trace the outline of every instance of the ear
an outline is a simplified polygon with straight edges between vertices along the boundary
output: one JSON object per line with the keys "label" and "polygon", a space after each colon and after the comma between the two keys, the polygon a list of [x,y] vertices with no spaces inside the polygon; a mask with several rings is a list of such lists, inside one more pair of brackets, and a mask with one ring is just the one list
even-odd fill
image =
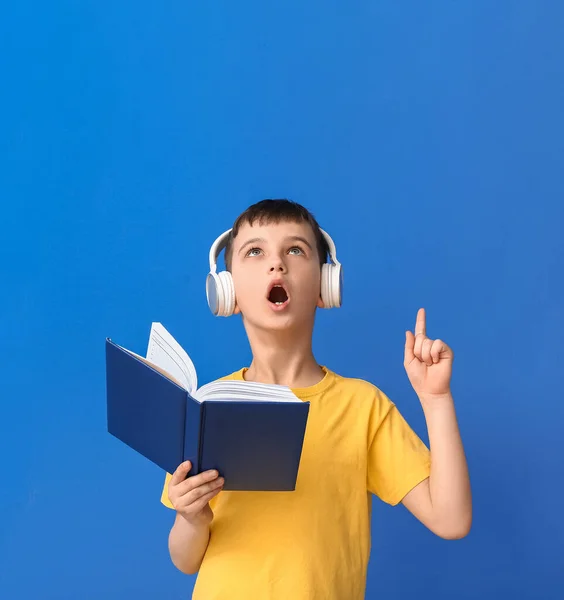
{"label": "ear", "polygon": [[235,304],[233,312],[234,315],[240,314],[241,312],[236,299],[235,300]]}
{"label": "ear", "polygon": [[233,276],[231,271],[229,271],[231,277],[231,281],[233,286],[233,291],[235,298],[235,303],[232,315],[236,315],[241,313],[240,309],[237,302],[237,294],[235,288],[235,284],[233,280]]}
{"label": "ear", "polygon": [[320,308],[325,308],[325,305],[320,295],[317,302],[317,307]]}

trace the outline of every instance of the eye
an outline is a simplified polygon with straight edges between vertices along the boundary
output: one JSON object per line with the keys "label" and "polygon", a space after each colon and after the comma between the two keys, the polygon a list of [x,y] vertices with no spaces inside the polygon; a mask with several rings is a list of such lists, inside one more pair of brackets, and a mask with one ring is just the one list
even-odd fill
{"label": "eye", "polygon": [[289,251],[290,254],[298,255],[300,254],[304,254],[304,253],[301,247],[297,246],[295,246],[289,249]]}
{"label": "eye", "polygon": [[260,248],[258,248],[254,247],[256,248],[251,248],[246,254],[246,256],[256,256],[261,252]]}

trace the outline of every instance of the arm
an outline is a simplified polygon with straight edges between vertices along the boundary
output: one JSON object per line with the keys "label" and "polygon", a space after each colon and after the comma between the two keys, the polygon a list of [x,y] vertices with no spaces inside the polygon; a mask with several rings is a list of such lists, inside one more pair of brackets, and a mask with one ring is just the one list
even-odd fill
{"label": "arm", "polygon": [[169,535],[168,545],[172,562],[182,572],[188,574],[195,574],[199,569],[208,546],[210,535],[210,525],[213,519],[213,512],[208,502],[221,491],[224,482],[223,478],[219,478],[217,471],[207,471],[191,477],[186,478],[192,464],[188,461],[179,466],[171,478],[168,488],[168,496],[176,512],[176,518]]}
{"label": "arm", "polygon": [[431,398],[421,397],[420,400],[423,407],[429,435],[431,455],[431,470],[430,477],[417,486],[406,495],[402,502],[409,511],[433,532],[439,536],[448,539],[459,539],[466,536],[470,531],[472,519],[472,501],[468,470],[463,447],[457,423],[452,395],[449,393],[444,396]]}
{"label": "arm", "polygon": [[427,424],[431,454],[431,475],[407,494],[402,503],[413,515],[438,536],[448,539],[460,539],[470,532],[472,517],[472,501],[468,470],[456,417],[454,402],[450,389],[453,355],[452,351],[442,340],[430,340],[426,335],[425,312],[421,309],[418,314],[414,336],[410,331],[406,332],[405,367],[409,378],[420,400]]}
{"label": "arm", "polygon": [[170,531],[168,543],[169,551],[172,562],[183,573],[192,575],[198,571],[206,551],[209,540],[210,530],[209,526],[204,523],[198,526],[190,523],[179,513],[177,512],[174,524]]}

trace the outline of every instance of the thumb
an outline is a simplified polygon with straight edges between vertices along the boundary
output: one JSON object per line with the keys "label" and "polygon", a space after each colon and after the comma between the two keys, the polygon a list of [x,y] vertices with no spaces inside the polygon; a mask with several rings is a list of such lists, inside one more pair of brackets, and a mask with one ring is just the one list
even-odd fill
{"label": "thumb", "polygon": [[415,337],[411,331],[406,331],[406,337],[404,353],[404,364],[406,365],[410,363],[415,357],[414,353]]}

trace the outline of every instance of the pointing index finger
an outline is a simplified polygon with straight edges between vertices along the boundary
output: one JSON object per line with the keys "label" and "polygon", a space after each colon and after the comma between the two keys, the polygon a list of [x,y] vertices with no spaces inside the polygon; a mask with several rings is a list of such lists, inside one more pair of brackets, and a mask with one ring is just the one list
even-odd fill
{"label": "pointing index finger", "polygon": [[415,331],[416,336],[420,334],[426,335],[426,316],[424,308],[420,308],[418,311],[416,320]]}

